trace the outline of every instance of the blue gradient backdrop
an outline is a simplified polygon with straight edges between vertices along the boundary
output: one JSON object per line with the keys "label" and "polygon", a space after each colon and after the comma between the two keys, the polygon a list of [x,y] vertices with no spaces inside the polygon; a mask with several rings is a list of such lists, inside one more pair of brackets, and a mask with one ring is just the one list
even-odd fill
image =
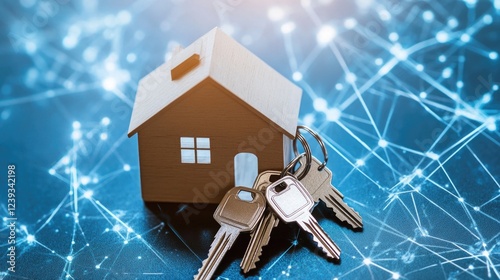
{"label": "blue gradient backdrop", "polygon": [[[244,277],[238,266],[249,238],[243,235],[226,256],[216,274],[222,279],[461,279],[500,279],[500,166],[499,101],[500,1],[401,1],[385,0],[251,1],[247,0],[171,1],[122,1],[20,0],[0,3],[0,136],[0,214],[4,217],[0,229],[0,278],[17,279],[190,279],[201,265],[218,226],[211,216],[215,207],[211,206],[185,220],[186,204],[144,204],[140,196],[137,138],[127,139],[126,134],[138,80],[165,61],[176,44],[187,45],[217,25],[274,68],[304,89],[299,123],[314,127],[327,142],[334,185],[346,196],[345,201],[363,215],[365,228],[357,233],[336,222],[321,203],[312,213],[342,249],[341,263],[329,262],[310,238],[295,225],[279,225],[254,272]],[[16,164],[17,272],[7,274],[7,164]],[[313,151],[320,158],[318,146]]]}

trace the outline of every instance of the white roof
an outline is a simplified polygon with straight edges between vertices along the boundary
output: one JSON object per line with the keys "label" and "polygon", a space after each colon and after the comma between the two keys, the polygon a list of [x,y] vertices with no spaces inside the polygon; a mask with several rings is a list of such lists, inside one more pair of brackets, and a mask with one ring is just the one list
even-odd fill
{"label": "white roof", "polygon": [[[297,124],[302,90],[277,72],[233,39],[224,33],[219,28],[215,28],[178,53],[168,61],[144,77],[139,83],[129,127],[128,136],[130,137],[140,130],[141,126],[174,101],[201,82],[210,77],[214,81],[232,93],[254,109],[262,117],[275,123],[289,137],[294,137]],[[180,78],[172,80],[171,70],[188,58],[193,58],[193,54],[199,54],[199,64]]]}

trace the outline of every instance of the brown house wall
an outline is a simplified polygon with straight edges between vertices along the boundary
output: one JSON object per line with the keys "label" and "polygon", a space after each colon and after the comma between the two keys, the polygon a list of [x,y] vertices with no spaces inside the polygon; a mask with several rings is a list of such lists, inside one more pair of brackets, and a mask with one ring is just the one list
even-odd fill
{"label": "brown house wall", "polygon": [[[209,202],[218,203],[227,190],[234,186],[234,156],[241,152],[252,152],[258,157],[259,172],[267,170],[281,170],[283,166],[283,136],[275,127],[251,111],[248,106],[211,80],[206,80],[194,89],[184,95],[181,100],[176,101],[145,124],[139,132],[139,144],[142,192],[144,200],[149,201],[189,202],[202,203]],[[181,163],[180,144],[180,137],[210,137],[211,164],[189,164]]]}

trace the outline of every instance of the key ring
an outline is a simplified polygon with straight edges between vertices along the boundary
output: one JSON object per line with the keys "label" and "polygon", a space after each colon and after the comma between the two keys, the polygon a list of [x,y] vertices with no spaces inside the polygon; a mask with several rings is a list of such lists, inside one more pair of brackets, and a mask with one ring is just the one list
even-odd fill
{"label": "key ring", "polygon": [[[318,171],[319,171],[323,170],[326,166],[328,161],[328,155],[326,147],[322,139],[317,133],[307,126],[300,125],[298,126],[297,127],[297,136],[294,140],[293,143],[293,147],[295,156],[299,155],[298,154],[298,151],[296,141],[297,137],[298,139],[300,134],[301,137],[300,129],[306,130],[309,134],[311,134],[316,141],[317,141],[321,148],[322,152],[324,156],[324,160],[322,164],[318,167]],[[301,143],[303,144],[302,140]]]}
{"label": "key ring", "polygon": [[298,155],[284,168],[280,175],[281,178],[285,176],[287,172],[288,174],[290,170],[290,169],[294,168],[301,158],[305,156],[306,158],[306,163],[303,171],[298,175],[295,177],[299,180],[303,179],[308,173],[310,169],[312,158],[311,151],[309,146],[307,143],[306,139],[300,134],[299,133],[295,139],[294,138],[294,143],[296,138],[300,141],[304,148],[305,152]]}

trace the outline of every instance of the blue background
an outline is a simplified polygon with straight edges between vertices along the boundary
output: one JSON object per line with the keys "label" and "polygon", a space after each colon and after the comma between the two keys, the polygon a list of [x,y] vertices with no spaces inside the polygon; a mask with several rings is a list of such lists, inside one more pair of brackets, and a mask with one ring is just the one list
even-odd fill
{"label": "blue background", "polygon": [[[216,274],[222,279],[301,279],[312,277],[316,279],[469,279],[500,278],[499,89],[500,1],[394,1],[370,0],[266,1],[262,4],[247,0],[183,1],[115,1],[23,0],[2,2],[0,10],[0,61],[0,204],[2,217],[7,217],[7,164],[16,164],[17,212],[17,273],[6,274],[8,222],[5,218],[0,229],[0,271],[9,279],[190,279],[201,265],[218,226],[211,216],[216,206],[211,206],[185,220],[186,204],[144,204],[140,196],[137,138],[128,139],[126,135],[138,80],[165,61],[176,44],[186,46],[217,25],[304,90],[299,123],[314,127],[327,142],[334,185],[346,196],[345,201],[363,216],[364,230],[356,233],[337,222],[321,203],[312,213],[342,249],[341,263],[328,262],[309,236],[294,225],[282,224],[275,230],[256,270],[244,277],[238,266],[249,238],[243,234],[226,256]],[[319,148],[313,145],[315,156],[321,157]]]}

